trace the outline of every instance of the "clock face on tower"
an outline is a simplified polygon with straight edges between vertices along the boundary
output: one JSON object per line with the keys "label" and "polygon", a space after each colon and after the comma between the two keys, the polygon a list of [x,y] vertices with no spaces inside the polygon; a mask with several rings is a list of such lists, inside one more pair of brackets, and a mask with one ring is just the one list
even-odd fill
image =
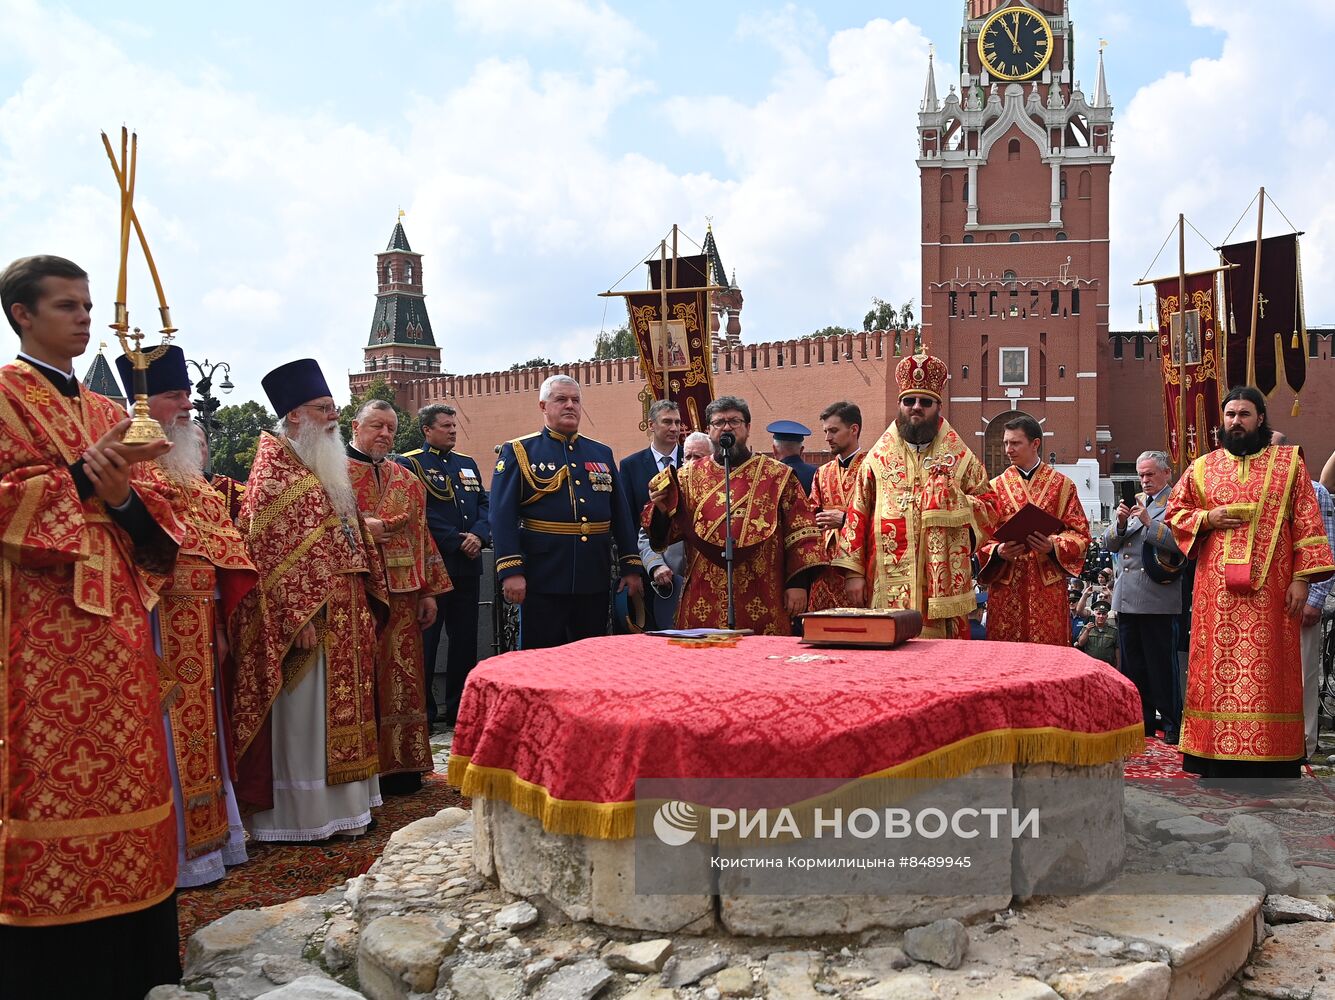
{"label": "clock face on tower", "polygon": [[1030,9],[1016,6],[996,11],[985,21],[979,35],[978,50],[983,67],[995,78],[1011,81],[1025,80],[1040,73],[1047,64],[1052,54],[1053,40],[1052,31],[1045,17]]}

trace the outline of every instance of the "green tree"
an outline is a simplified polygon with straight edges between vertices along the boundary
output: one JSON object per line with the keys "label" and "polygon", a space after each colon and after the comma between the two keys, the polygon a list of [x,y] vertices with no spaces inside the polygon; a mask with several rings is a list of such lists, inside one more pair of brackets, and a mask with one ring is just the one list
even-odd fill
{"label": "green tree", "polygon": [[831,325],[818,330],[797,339],[807,339],[849,334],[855,332],[849,328],[835,325]]}
{"label": "green tree", "polygon": [[215,474],[225,475],[243,481],[247,479],[255,456],[260,434],[265,431],[274,431],[277,418],[261,404],[252,400],[240,404],[222,406],[213,414],[210,441],[212,467]]}
{"label": "green tree", "polygon": [[351,442],[352,438],[351,423],[359,408],[371,399],[379,399],[393,404],[398,420],[398,427],[393,448],[394,452],[400,454],[423,447],[424,439],[415,414],[409,414],[397,405],[393,392],[383,378],[377,378],[367,388],[364,393],[354,395],[348,404],[340,410],[339,423],[345,439]]}
{"label": "green tree", "polygon": [[531,368],[549,367],[555,364],[550,358],[540,357],[536,357],[526,361],[512,364],[508,370],[514,371]]}
{"label": "green tree", "polygon": [[621,358],[637,356],[638,352],[635,336],[631,332],[628,323],[624,323],[610,333],[606,331],[600,332],[595,341],[594,360]]}

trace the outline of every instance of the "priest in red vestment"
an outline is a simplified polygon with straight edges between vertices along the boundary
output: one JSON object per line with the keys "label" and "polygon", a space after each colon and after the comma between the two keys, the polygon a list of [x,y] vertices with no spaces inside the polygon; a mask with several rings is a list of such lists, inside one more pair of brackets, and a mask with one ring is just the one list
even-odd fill
{"label": "priest in red vestment", "polygon": [[1025,414],[1005,422],[1003,442],[1011,466],[990,482],[998,504],[998,522],[1003,523],[1029,503],[1060,519],[1065,529],[1050,535],[1033,533],[1023,542],[988,542],[980,547],[978,583],[988,588],[987,638],[992,641],[1030,642],[1062,646],[1071,645],[1071,629],[1066,582],[1081,572],[1090,538],[1088,522],[1071,479],[1041,461],[1043,432],[1036,420]]}
{"label": "priest in red vestment", "polygon": [[1164,515],[1184,553],[1196,559],[1191,650],[1180,738],[1185,770],[1209,778],[1297,778],[1305,749],[1300,631],[1309,585],[1335,573],[1335,563],[1307,469],[1297,447],[1272,444],[1263,394],[1249,386],[1234,388],[1224,400],[1220,447],[1196,460],[1174,487]]}
{"label": "priest in red vestment", "polygon": [[861,465],[845,525],[840,534],[835,565],[847,571],[846,592],[851,605],[883,609],[915,609],[922,613],[924,638],[968,638],[968,616],[976,607],[971,559],[977,544],[994,529],[994,499],[984,465],[942,415],[942,399],[949,372],[945,363],[920,347],[914,355],[901,359],[895,371],[899,397],[897,418],[872,447]]}
{"label": "priest in red vestment", "polygon": [[419,479],[398,463],[386,460],[394,444],[399,422],[393,405],[380,399],[364,404],[352,422],[352,442],[347,448],[349,471],[360,511],[381,555],[383,583],[388,595],[388,618],[379,631],[375,662],[381,793],[406,795],[421,789],[421,775],[432,770],[423,663],[423,630],[431,627],[437,615],[436,596],[454,589],[435,543],[427,530],[425,491]]}
{"label": "priest in red vestment", "polygon": [[[228,867],[248,861],[243,824],[231,780],[230,727],[224,711],[222,665],[227,657],[226,618],[244,593],[254,585],[257,573],[229,513],[226,500],[204,479],[203,433],[191,420],[191,383],[183,350],[173,344],[150,364],[146,376],[149,411],[174,447],[155,464],[163,479],[163,488],[184,531],[174,572],[164,585],[152,619],[164,692],[164,715],[178,836],[178,888],[190,888],[219,881]],[[128,399],[134,396],[133,362],[124,354],[115,360]]]}
{"label": "priest in red vestment", "polygon": [[[837,557],[838,536],[844,526],[861,464],[865,455],[860,446],[862,419],[860,408],[847,400],[830,404],[821,414],[822,428],[828,446],[834,457],[816,470],[810,500],[817,526],[822,532],[824,561],[831,562]],[[845,593],[845,573],[831,566],[822,571],[810,590],[809,610],[813,611],[852,606]],[[864,600],[856,606],[866,606]]]}
{"label": "priest in red vestment", "polygon": [[171,447],[164,441],[130,447],[120,441],[130,422],[115,403],[80,386],[72,363],[88,346],[91,303],[87,273],[63,257],[41,256],[19,259],[0,272],[0,305],[19,338],[19,359],[0,368],[0,862],[0,992],[12,997],[141,997],[154,986],[180,977],[175,898],[176,836],[158,679],[148,617],[163,578],[172,572],[182,531],[148,466]]}
{"label": "priest in red vestment", "polygon": [[731,434],[735,440],[730,448],[735,622],[736,627],[770,635],[792,635],[792,618],[805,612],[811,577],[823,564],[819,533],[805,495],[789,467],[767,456],[753,454],[747,446],[750,426],[750,406],[740,397],[721,396],[706,406],[705,417],[715,457],[692,462],[676,473],[675,483],[651,482],[650,503],[645,512],[651,547],[660,552],[675,541],[685,541],[686,562],[685,583],[675,622],[679,628],[726,626],[727,592],[724,552],[726,518],[722,435]]}
{"label": "priest in red vestment", "polygon": [[375,714],[375,625],[370,602],[382,610],[387,602],[377,549],[359,514],[332,395],[316,361],[302,358],[272,371],[260,381],[282,423],[281,435],[261,435],[238,522],[261,581],[244,597],[232,621],[237,673],[233,694],[234,737],[238,762],[237,796],[253,813],[247,821],[254,840],[309,842],[335,835],[358,836],[371,824],[371,808],[382,804],[378,783],[379,755]]}

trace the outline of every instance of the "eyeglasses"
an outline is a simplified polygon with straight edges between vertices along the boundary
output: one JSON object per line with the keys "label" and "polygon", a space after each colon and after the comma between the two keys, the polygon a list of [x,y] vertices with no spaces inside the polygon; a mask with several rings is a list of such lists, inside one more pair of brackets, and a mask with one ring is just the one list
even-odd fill
{"label": "eyeglasses", "polygon": [[710,426],[716,429],[737,428],[745,425],[747,421],[743,418],[738,417],[734,418],[725,418],[715,419],[710,421]]}
{"label": "eyeglasses", "polygon": [[308,403],[302,405],[300,408],[315,410],[327,416],[337,413],[338,409],[337,404],[329,403],[322,404],[316,403]]}
{"label": "eyeglasses", "polygon": [[908,396],[906,397],[901,397],[900,403],[905,406],[909,407],[920,406],[925,409],[934,405],[938,401],[932,397],[920,397]]}

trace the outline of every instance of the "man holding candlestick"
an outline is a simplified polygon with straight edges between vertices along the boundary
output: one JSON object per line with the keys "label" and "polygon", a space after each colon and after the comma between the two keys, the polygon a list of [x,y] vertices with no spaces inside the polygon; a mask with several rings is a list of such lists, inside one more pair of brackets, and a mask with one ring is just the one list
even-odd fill
{"label": "man holding candlestick", "polygon": [[0,694],[0,843],[3,847],[4,892],[0,894],[0,975],[6,996],[86,997],[88,969],[97,969],[98,996],[139,1000],[154,985],[178,981],[175,832],[170,781],[148,610],[156,603],[155,580],[172,573],[183,529],[144,466],[169,452],[166,440],[129,448],[120,441],[130,423],[114,403],[81,387],[72,368],[89,341],[91,300],[86,272],[63,257],[41,256],[17,259],[0,274],[0,305],[20,340],[19,360],[0,368]]}

